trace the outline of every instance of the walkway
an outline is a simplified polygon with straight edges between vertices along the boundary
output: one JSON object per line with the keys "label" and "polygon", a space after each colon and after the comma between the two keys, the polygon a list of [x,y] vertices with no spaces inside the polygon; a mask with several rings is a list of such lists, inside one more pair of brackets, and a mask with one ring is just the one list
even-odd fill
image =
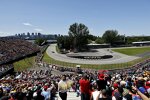
{"label": "walkway", "polygon": [[[76,93],[74,92],[67,92],[67,100],[80,100],[80,96],[78,97],[76,97]],[[57,93],[58,99],[59,100],[61,100],[59,96],[58,95]],[[57,99],[56,98],[56,100],[57,100]]]}

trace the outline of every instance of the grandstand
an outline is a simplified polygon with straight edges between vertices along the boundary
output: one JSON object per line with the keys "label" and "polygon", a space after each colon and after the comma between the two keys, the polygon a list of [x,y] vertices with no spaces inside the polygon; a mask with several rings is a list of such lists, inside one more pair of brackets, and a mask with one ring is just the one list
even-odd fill
{"label": "grandstand", "polygon": [[32,54],[35,53],[39,52],[40,50],[37,45],[31,43],[24,40],[18,39],[1,38],[0,38],[0,56],[1,54],[0,59],[0,64],[6,63],[12,61],[12,60],[16,60],[21,58]]}
{"label": "grandstand", "polygon": [[40,48],[36,45],[31,43],[24,40],[18,39],[16,39],[5,37],[6,38],[2,37],[0,39],[0,68],[2,68],[1,73],[0,71],[0,75],[2,75],[6,73],[11,69],[13,72],[13,64],[12,64],[13,62],[21,59],[34,54],[38,53],[40,50]]}

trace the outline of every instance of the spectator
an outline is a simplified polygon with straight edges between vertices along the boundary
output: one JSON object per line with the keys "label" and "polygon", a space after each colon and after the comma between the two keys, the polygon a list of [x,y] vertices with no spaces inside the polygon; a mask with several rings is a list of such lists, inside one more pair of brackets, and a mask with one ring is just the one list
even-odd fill
{"label": "spectator", "polygon": [[60,98],[63,100],[67,100],[67,89],[68,89],[66,80],[66,76],[64,75],[63,74],[62,78],[58,84],[58,89]]}
{"label": "spectator", "polygon": [[107,82],[104,77],[104,74],[99,74],[98,78],[100,79],[97,80],[98,88],[99,91],[103,89],[106,89]]}
{"label": "spectator", "polygon": [[89,94],[90,90],[90,82],[87,77],[87,75],[83,75],[83,77],[79,80],[80,86],[81,96],[81,100],[89,100],[90,98],[90,92]]}
{"label": "spectator", "polygon": [[44,85],[43,90],[41,94],[44,98],[44,100],[50,100],[50,91],[47,91],[48,87],[49,86],[45,86]]}
{"label": "spectator", "polygon": [[99,95],[98,87],[96,83],[96,81],[92,86],[93,88],[91,89],[93,89],[90,100],[96,100],[98,95]]}

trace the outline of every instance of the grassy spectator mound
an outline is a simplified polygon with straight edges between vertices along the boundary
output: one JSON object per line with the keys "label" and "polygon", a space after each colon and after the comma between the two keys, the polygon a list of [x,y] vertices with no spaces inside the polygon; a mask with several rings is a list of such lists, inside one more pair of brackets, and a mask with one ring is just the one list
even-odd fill
{"label": "grassy spectator mound", "polygon": [[128,55],[132,55],[130,56],[141,54],[146,52],[150,52],[150,47],[140,47],[138,48],[126,48],[116,49],[112,49],[113,51],[121,53]]}
{"label": "grassy spectator mound", "polygon": [[18,61],[14,63],[14,70],[17,71],[22,71],[32,67],[35,63],[35,56],[31,56],[33,57],[29,57]]}

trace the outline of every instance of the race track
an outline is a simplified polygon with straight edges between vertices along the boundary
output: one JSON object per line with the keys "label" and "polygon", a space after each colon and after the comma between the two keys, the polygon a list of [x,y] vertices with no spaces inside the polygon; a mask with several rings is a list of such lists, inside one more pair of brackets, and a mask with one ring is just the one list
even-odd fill
{"label": "race track", "polygon": [[130,56],[115,52],[110,51],[109,52],[107,48],[103,49],[95,49],[99,52],[96,52],[96,54],[93,53],[93,55],[96,55],[99,53],[109,54],[113,55],[113,58],[105,59],[96,59],[98,60],[84,59],[72,58],[68,57],[64,54],[60,54],[56,52],[56,44],[52,44],[47,48],[46,52],[48,55],[54,59],[65,62],[75,63],[82,64],[112,64],[123,63],[131,61],[140,58],[135,56]]}

